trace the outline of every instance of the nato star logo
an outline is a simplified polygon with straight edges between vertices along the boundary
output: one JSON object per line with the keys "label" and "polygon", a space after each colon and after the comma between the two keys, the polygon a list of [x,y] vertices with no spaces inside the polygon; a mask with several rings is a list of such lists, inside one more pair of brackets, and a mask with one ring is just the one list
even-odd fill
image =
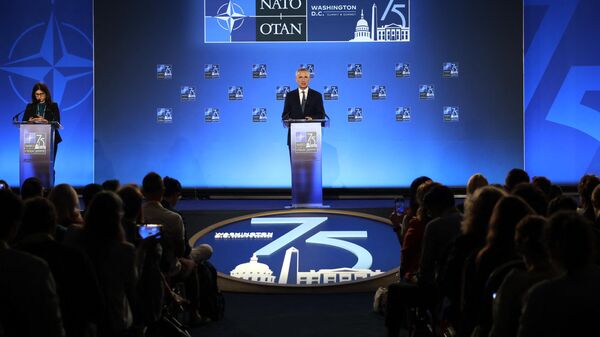
{"label": "nato star logo", "polygon": [[[52,91],[53,100],[59,104],[64,103],[63,98],[67,97],[68,105],[60,108],[65,111],[75,108],[88,98],[93,90],[91,78],[93,70],[93,59],[77,55],[75,51],[92,54],[92,42],[80,29],[67,23],[57,21],[52,13],[47,24],[39,23],[27,29],[16,39],[11,48],[8,57],[9,61],[0,67],[3,70],[9,73],[8,79],[16,95],[25,103],[30,101],[29,97],[31,88],[35,82],[42,81],[49,84]],[[82,90],[79,84],[88,82],[80,82],[75,85],[69,86],[69,82],[89,76],[89,86],[84,86]]]}
{"label": "nato star logo", "polygon": [[226,30],[228,30],[230,34],[242,26],[245,16],[242,8],[237,4],[230,0],[228,3],[222,5],[217,12],[216,19],[218,19],[219,26]]}

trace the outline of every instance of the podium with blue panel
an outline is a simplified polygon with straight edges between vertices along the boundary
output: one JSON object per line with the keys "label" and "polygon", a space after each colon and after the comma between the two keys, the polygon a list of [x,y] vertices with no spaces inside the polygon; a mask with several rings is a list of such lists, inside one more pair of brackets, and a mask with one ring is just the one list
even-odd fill
{"label": "podium with blue panel", "polygon": [[28,177],[37,177],[45,188],[51,188],[54,184],[54,137],[56,129],[62,128],[59,123],[53,122],[46,124],[21,122],[14,123],[19,127],[20,131],[19,152],[19,158],[20,186]]}
{"label": "podium with blue panel", "polygon": [[290,142],[292,182],[292,203],[291,208],[318,208],[327,207],[323,205],[322,184],[322,126],[326,123],[326,119],[315,119],[311,120],[299,119],[290,119],[283,122],[291,129],[290,138]]}

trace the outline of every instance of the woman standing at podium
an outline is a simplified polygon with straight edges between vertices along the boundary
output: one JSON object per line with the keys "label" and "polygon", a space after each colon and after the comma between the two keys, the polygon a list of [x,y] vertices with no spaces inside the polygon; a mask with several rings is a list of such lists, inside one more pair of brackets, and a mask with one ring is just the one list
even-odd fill
{"label": "woman standing at podium", "polygon": [[[23,118],[23,122],[40,123],[60,122],[60,112],[57,103],[53,102],[48,87],[42,83],[36,83],[33,87],[31,96],[32,102],[27,105]],[[56,158],[57,148],[62,139],[57,129],[55,130],[54,153],[54,159]]]}

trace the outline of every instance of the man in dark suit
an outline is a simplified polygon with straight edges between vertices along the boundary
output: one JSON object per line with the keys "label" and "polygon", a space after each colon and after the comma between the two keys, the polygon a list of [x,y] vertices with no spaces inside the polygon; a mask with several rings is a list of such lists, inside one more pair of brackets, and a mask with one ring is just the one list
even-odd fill
{"label": "man in dark suit", "polygon": [[[284,109],[282,115],[282,120],[295,119],[304,119],[308,120],[317,119],[325,119],[325,114],[322,96],[319,92],[309,88],[310,75],[307,69],[302,68],[296,71],[296,81],[298,85],[298,88],[287,93],[284,104]],[[290,131],[288,128],[288,137],[287,144],[290,145]]]}

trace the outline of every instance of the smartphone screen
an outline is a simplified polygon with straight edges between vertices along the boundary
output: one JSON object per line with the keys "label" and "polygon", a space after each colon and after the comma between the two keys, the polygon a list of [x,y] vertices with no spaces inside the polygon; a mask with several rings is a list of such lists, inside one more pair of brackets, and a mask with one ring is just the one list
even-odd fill
{"label": "smartphone screen", "polygon": [[400,197],[395,199],[395,209],[397,214],[400,214],[404,212],[405,210],[405,206],[404,197]]}
{"label": "smartphone screen", "polygon": [[162,231],[162,225],[158,224],[138,224],[138,232],[141,238],[144,239],[148,238],[153,236],[159,239]]}

